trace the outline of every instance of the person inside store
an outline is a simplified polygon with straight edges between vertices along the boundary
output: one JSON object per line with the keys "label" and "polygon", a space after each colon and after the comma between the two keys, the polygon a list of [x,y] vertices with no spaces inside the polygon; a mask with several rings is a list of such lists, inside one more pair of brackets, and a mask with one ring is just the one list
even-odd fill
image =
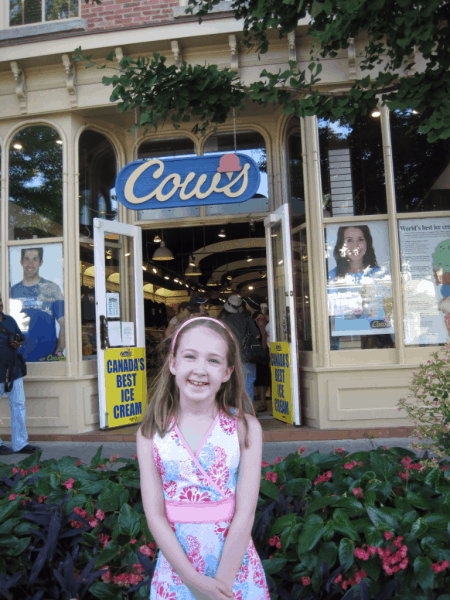
{"label": "person inside store", "polygon": [[207,309],[208,305],[208,300],[197,296],[190,297],[189,303],[187,309],[189,315],[210,316]]}
{"label": "person inside store", "polygon": [[[34,362],[43,360],[50,355],[62,356],[65,346],[64,298],[60,287],[55,283],[40,277],[39,270],[43,263],[43,247],[36,248],[22,248],[20,263],[23,269],[23,280],[11,287],[10,299],[22,300],[21,312],[30,318],[28,330],[24,332],[25,340],[21,352],[27,362]],[[59,325],[59,337],[56,332],[56,321]]]}
{"label": "person inside store", "polygon": [[256,395],[259,400],[259,404],[255,405],[255,409],[257,413],[262,412],[266,412],[269,408],[266,397],[267,392],[271,385],[270,355],[267,340],[266,326],[268,325],[269,320],[269,316],[266,303],[260,304],[261,310],[253,313],[252,317],[255,323],[258,327],[261,333],[260,341],[262,346],[267,351],[267,360],[263,363],[256,363],[256,378],[254,384]]}
{"label": "person inside store", "polygon": [[27,444],[28,438],[25,421],[25,400],[21,362],[17,358],[17,351],[23,344],[23,336],[16,321],[10,316],[3,314],[3,302],[0,294],[0,400],[5,392],[8,398],[11,416],[11,432],[12,448],[4,445],[0,438],[0,455],[6,455],[16,453],[30,454],[41,450],[41,448]]}
{"label": "person inside store", "polygon": [[[242,348],[243,342],[248,328],[252,336],[256,338],[260,338],[260,332],[253,319],[244,313],[243,300],[237,295],[231,295],[224,305],[223,310],[219,313],[218,318],[223,321],[232,328],[238,342],[240,348]],[[242,361],[245,380],[246,390],[252,404],[254,404],[254,384],[256,376],[256,363],[247,362],[243,355]]]}
{"label": "person inside store", "polygon": [[188,309],[189,303],[188,301],[179,303],[177,314],[169,321],[169,325],[165,332],[165,338],[170,337],[174,332],[177,326],[190,314]]}
{"label": "person inside store", "polygon": [[372,237],[368,225],[357,225],[359,226],[339,227],[337,239],[333,254],[337,266],[329,272],[329,282],[335,280],[344,279],[349,280],[349,283],[359,283],[362,277],[372,277],[381,271],[376,259]]}

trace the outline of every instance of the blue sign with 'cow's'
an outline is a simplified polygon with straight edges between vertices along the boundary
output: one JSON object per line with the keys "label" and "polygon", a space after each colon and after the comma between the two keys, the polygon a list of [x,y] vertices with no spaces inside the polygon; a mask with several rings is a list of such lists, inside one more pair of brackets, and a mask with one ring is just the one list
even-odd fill
{"label": "blue sign with 'cow's'", "polygon": [[140,160],[126,165],[118,174],[115,187],[118,200],[129,209],[137,210],[157,208],[170,208],[184,206],[196,206],[243,202],[251,198],[256,194],[260,184],[260,171],[255,161],[247,155],[238,153],[219,154],[199,157]]}

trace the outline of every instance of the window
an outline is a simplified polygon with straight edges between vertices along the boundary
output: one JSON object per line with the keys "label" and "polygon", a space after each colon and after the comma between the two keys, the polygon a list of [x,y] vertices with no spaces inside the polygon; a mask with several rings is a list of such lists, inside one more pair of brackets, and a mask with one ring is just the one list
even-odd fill
{"label": "window", "polygon": [[19,131],[11,143],[9,153],[9,240],[21,240],[39,238],[63,237],[63,207],[62,164],[63,143],[57,131],[47,126],[29,126]]}
{"label": "window", "polygon": [[369,115],[356,118],[355,123],[351,126],[343,117],[334,122],[323,119],[318,120],[321,163],[324,216],[329,217],[383,214],[387,213],[381,126],[380,119]]}
{"label": "window", "polygon": [[79,16],[79,0],[9,0],[9,24],[11,27],[39,23],[64,20],[64,19],[75,18]]}
{"label": "window", "polygon": [[438,140],[432,143],[427,142],[426,135],[421,133],[418,129],[419,125],[430,116],[431,110],[420,113],[409,111],[394,111],[390,113],[390,127],[391,131],[395,189],[397,208],[397,212],[405,213],[448,210],[450,198],[450,139]]}
{"label": "window", "polygon": [[[148,160],[153,158],[176,157],[192,157],[197,155],[194,142],[190,138],[178,136],[180,137],[159,139],[157,140],[147,140],[141,143],[138,152],[138,159]],[[200,216],[199,207],[158,208],[142,210],[138,211],[138,220],[148,220],[174,218],[191,217]]]}
{"label": "window", "polygon": [[[254,131],[236,132],[236,144],[237,152],[240,152],[254,159],[259,167],[261,178],[260,187],[254,197],[242,203],[224,204],[211,206],[207,206],[206,211],[207,215],[265,212],[269,210],[268,189],[267,161],[265,143],[263,136],[259,133]],[[204,154],[234,152],[234,135],[232,131],[228,133],[222,133],[211,136],[206,140],[204,148]]]}

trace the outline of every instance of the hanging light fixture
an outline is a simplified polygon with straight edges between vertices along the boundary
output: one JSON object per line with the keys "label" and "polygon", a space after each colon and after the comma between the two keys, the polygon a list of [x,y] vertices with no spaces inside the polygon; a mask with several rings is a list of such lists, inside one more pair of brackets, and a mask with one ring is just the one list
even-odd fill
{"label": "hanging light fixture", "polygon": [[153,255],[152,260],[173,260],[174,258],[173,254],[170,249],[165,247],[165,242],[162,240],[159,248],[155,251]]}
{"label": "hanging light fixture", "polygon": [[379,118],[381,116],[381,112],[377,109],[374,109],[371,114],[372,117],[375,118]]}
{"label": "hanging light fixture", "polygon": [[190,266],[194,267],[195,265],[195,261],[193,257],[193,255],[191,255],[189,261],[189,266]]}
{"label": "hanging light fixture", "polygon": [[230,274],[227,275],[227,280],[231,281],[232,279],[232,275]]}
{"label": "hanging light fixture", "polygon": [[160,243],[161,241],[161,239],[159,235],[157,234],[154,238],[153,242],[156,243]]}
{"label": "hanging light fixture", "polygon": [[199,266],[190,266],[186,269],[185,274],[185,276],[197,276],[202,275],[202,272]]}
{"label": "hanging light fixture", "polygon": [[220,282],[219,282],[215,279],[212,277],[210,277],[206,285],[212,287],[210,286],[215,286],[219,285]]}
{"label": "hanging light fixture", "polygon": [[253,259],[248,253],[246,258],[247,262],[251,262]]}
{"label": "hanging light fixture", "polygon": [[226,238],[226,234],[224,228],[222,228],[218,235],[218,236],[222,238]]}

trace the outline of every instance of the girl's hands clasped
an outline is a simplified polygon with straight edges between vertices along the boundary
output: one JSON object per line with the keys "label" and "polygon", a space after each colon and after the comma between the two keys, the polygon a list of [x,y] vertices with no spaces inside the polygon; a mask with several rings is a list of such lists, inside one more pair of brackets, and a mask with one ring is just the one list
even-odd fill
{"label": "girl's hands clasped", "polygon": [[232,587],[217,579],[213,579],[207,576],[204,576],[200,583],[196,587],[199,593],[195,593],[196,600],[229,600],[233,598]]}

